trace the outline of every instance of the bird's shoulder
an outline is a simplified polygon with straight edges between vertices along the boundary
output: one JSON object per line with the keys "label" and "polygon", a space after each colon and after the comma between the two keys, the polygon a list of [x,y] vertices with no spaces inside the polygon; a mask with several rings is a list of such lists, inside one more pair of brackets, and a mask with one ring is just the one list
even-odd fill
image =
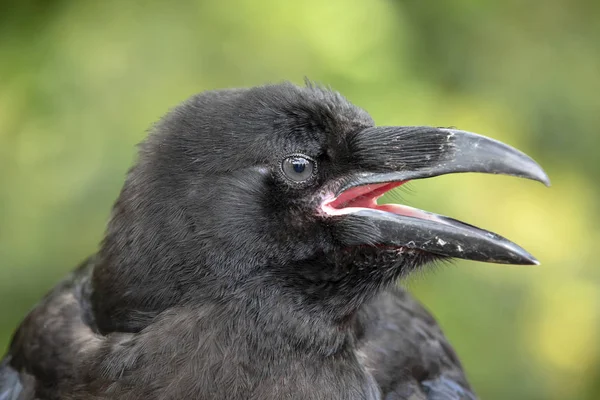
{"label": "bird's shoulder", "polygon": [[[8,354],[0,368],[0,395],[0,399],[33,399],[34,391],[48,399],[63,398],[66,390],[74,399],[85,398],[103,399],[106,386],[134,398],[152,398],[156,393],[173,394],[197,393],[209,389],[218,391],[227,390],[229,398],[243,397],[253,377],[263,374],[256,369],[269,363],[252,362],[252,347],[235,339],[240,336],[227,331],[228,324],[219,323],[233,318],[226,310],[214,306],[170,309],[160,314],[151,325],[139,332],[102,335],[96,331],[89,301],[89,282],[94,260],[85,263],[47,295],[27,316],[15,334]],[[386,399],[416,398],[443,400],[474,399],[456,355],[433,317],[404,290],[397,288],[382,293],[360,310],[357,320],[358,351],[359,359],[376,381]],[[317,373],[308,363],[293,357],[281,357],[279,371],[295,371],[296,378],[305,373]],[[268,385],[254,390],[267,396],[277,385]],[[204,370],[208,379],[198,379],[198,370]],[[247,383],[236,386],[225,381]],[[307,391],[307,385],[295,389]],[[168,364],[178,367],[164,369]],[[240,369],[230,367],[241,364]]]}
{"label": "bird's shoulder", "polygon": [[472,400],[476,399],[469,385],[459,359],[433,316],[405,290],[399,287],[395,287],[380,294],[359,311],[356,326],[359,343],[358,354],[361,361],[375,378],[386,400],[400,399],[455,400]]}

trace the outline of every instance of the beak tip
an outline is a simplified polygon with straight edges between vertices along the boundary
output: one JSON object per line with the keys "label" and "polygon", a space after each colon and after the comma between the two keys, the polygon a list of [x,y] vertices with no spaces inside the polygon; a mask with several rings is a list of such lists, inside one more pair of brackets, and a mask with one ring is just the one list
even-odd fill
{"label": "beak tip", "polygon": [[520,176],[531,179],[539,182],[543,184],[547,187],[551,187],[551,182],[549,176],[539,164],[534,160],[527,155],[523,154],[524,158],[526,161],[523,170],[527,172]]}
{"label": "beak tip", "polygon": [[536,180],[542,183],[547,187],[551,187],[551,183],[550,179],[543,169],[541,167],[536,175]]}
{"label": "beak tip", "polygon": [[516,265],[532,265],[539,266],[541,263],[530,253],[518,245],[514,243],[506,241],[508,245],[504,249],[508,250],[505,254],[500,253],[495,256],[498,258],[504,258],[500,263]]}
{"label": "beak tip", "polygon": [[534,257],[530,255],[529,257],[524,260],[525,261],[520,264],[524,265],[528,265],[537,266],[541,265],[540,261],[538,260]]}
{"label": "beak tip", "polygon": [[542,264],[535,257],[528,253],[521,255],[521,260],[519,260],[518,264],[523,265],[531,265],[538,266]]}

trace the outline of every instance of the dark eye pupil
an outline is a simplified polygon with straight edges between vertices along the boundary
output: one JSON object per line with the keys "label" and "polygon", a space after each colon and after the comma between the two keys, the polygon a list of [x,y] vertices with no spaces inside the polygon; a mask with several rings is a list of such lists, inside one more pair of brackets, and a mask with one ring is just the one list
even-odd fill
{"label": "dark eye pupil", "polygon": [[316,163],[312,160],[306,157],[296,155],[292,155],[284,159],[281,166],[282,167],[282,171],[288,179],[294,182],[303,182],[308,180],[314,175]]}
{"label": "dark eye pupil", "polygon": [[306,163],[302,161],[298,160],[297,160],[293,162],[293,168],[296,173],[301,173],[305,170],[306,166]]}

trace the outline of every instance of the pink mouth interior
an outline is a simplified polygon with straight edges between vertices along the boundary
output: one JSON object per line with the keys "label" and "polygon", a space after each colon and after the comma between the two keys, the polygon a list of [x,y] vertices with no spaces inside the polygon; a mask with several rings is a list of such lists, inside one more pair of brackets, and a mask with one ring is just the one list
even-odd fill
{"label": "pink mouth interior", "polygon": [[336,198],[327,204],[332,208],[339,209],[353,207],[372,208],[377,205],[376,200],[388,191],[404,184],[407,181],[399,181],[401,182],[396,182],[376,184],[372,184],[361,186],[353,187],[345,191]]}
{"label": "pink mouth interior", "polygon": [[340,215],[349,214],[365,208],[377,210],[420,219],[438,220],[434,215],[424,211],[407,206],[398,204],[390,204],[378,205],[377,200],[387,192],[402,185],[409,181],[398,181],[378,184],[369,184],[350,188],[342,193],[338,197],[327,199],[322,205],[322,211],[329,215]]}

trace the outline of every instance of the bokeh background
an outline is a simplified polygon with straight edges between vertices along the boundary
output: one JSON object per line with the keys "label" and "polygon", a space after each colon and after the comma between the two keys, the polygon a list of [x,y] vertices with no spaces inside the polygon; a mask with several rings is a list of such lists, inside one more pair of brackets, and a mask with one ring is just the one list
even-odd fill
{"label": "bokeh background", "polygon": [[600,271],[597,252],[600,241],[598,211],[600,168],[600,2],[593,0],[546,0],[489,2],[470,0],[439,2],[417,0],[191,1],[90,1],[24,0],[0,1],[0,351],[8,345],[12,330],[41,296],[82,259],[97,249],[113,201],[148,127],[168,109],[198,91],[224,87],[248,86],[287,79],[301,84],[304,76],[330,85],[373,114],[379,124],[421,124],[457,127],[489,135],[527,151],[545,167],[553,182],[550,190],[534,182],[495,176],[471,175],[452,176],[412,183],[410,191],[389,195],[418,207],[456,217],[503,234],[527,248],[543,262],[541,267],[512,267],[464,262],[421,273],[405,283],[435,314],[460,355],[476,390],[485,399],[600,399]]}

